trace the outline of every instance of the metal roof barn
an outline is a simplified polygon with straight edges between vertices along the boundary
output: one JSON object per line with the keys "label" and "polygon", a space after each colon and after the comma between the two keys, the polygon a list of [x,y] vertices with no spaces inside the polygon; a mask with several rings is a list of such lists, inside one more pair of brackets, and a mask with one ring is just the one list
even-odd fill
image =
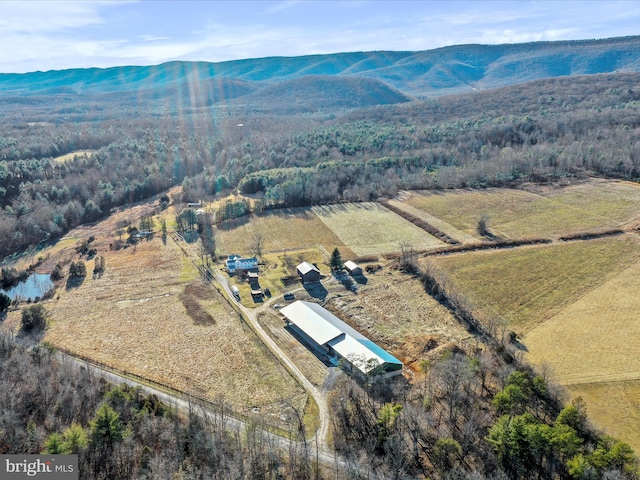
{"label": "metal roof barn", "polygon": [[378,370],[379,373],[386,373],[390,375],[400,374],[403,366],[402,362],[318,304],[299,300],[279,310],[285,317],[308,337],[326,350],[334,352],[341,357],[345,359],[362,373],[366,375]]}

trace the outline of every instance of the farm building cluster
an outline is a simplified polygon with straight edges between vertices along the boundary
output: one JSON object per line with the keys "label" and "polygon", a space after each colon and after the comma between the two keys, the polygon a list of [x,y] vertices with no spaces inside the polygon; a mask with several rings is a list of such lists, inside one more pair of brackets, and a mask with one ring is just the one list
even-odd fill
{"label": "farm building cluster", "polygon": [[[288,325],[294,328],[297,335],[314,350],[328,357],[335,363],[341,358],[343,364],[356,373],[365,376],[388,377],[402,374],[403,363],[392,355],[318,304],[301,300],[297,300],[280,310]],[[226,268],[229,275],[240,274],[245,275],[251,287],[251,293],[255,302],[257,297],[262,298],[262,292],[259,288],[258,261],[256,257],[244,258],[238,255],[230,255],[226,261]],[[320,283],[321,273],[317,265],[304,261],[295,268],[304,285]],[[352,261],[347,261],[344,268],[353,276],[362,276],[362,269]],[[291,301],[295,298],[291,292],[284,295],[285,301]],[[232,292],[239,301],[239,289],[233,285]]]}
{"label": "farm building cluster", "polygon": [[313,347],[329,357],[340,358],[344,360],[359,373],[366,376],[374,375],[388,377],[402,374],[403,363],[399,360],[321,306],[315,303],[298,300],[280,310],[287,322],[295,327],[298,334]]}

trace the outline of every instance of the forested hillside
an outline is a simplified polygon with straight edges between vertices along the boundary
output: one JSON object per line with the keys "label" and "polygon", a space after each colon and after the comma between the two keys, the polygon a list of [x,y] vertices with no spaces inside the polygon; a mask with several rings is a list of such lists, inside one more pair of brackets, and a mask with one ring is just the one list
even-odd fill
{"label": "forested hillside", "polygon": [[[631,72],[640,70],[640,36],[594,40],[545,42],[499,45],[460,45],[418,52],[405,51],[354,52],[294,57],[274,57],[213,63],[199,62],[170,62],[162,65],[147,67],[127,66],[104,69],[79,69],[21,74],[0,74],[0,93],[15,95],[62,93],[91,94],[117,92],[141,92],[158,89],[187,90],[198,84],[206,84],[212,79],[216,79],[213,85],[234,79],[254,88],[262,88],[278,82],[292,80],[311,75],[333,76],[339,78],[368,78],[378,80],[406,94],[421,97],[431,97],[496,88],[543,78],[617,72]],[[210,101],[217,102],[248,93],[241,88],[227,98],[209,96]],[[192,89],[192,94],[198,94],[197,89]]]}
{"label": "forested hillside", "polygon": [[259,195],[261,208],[367,200],[396,194],[399,189],[513,186],[523,182],[569,182],[588,174],[635,180],[640,177],[639,131],[640,119],[640,74],[627,73],[542,80],[485,92],[326,113],[304,114],[269,111],[267,101],[261,113],[249,106],[185,107],[175,97],[137,103],[127,96],[108,102],[63,94],[46,97],[4,98],[0,134],[0,233],[6,240],[0,247],[3,256],[64,234],[71,227],[100,218],[116,206],[138,201],[181,184],[185,200],[202,198],[238,187],[242,192]]}

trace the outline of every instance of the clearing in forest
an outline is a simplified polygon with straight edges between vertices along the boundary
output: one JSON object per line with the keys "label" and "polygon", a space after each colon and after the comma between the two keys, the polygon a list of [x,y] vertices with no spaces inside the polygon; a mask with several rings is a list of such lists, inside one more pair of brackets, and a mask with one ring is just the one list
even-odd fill
{"label": "clearing in forest", "polygon": [[106,269],[101,278],[91,278],[93,262],[87,262],[88,276],[80,286],[68,289],[60,288],[55,300],[45,305],[51,313],[52,323],[45,339],[60,348],[132,374],[212,400],[222,397],[237,412],[248,414],[253,407],[259,407],[267,422],[277,424],[284,402],[303,410],[307,394],[258,339],[253,332],[215,288],[200,281],[191,262],[170,238],[164,243],[159,234],[154,239],[116,251],[108,249],[109,239],[95,240],[99,255],[105,255]]}
{"label": "clearing in forest", "polygon": [[442,257],[432,257],[426,260],[448,279],[453,290],[470,302],[476,315],[483,320],[498,316],[507,321],[511,329],[521,333],[544,321],[640,259],[640,238],[635,233],[612,237],[514,249],[473,252]]}
{"label": "clearing in forest", "polygon": [[356,204],[344,204],[313,207],[313,210],[324,224],[339,238],[342,243],[357,255],[374,255],[399,251],[401,245],[406,244],[417,250],[423,250],[435,248],[444,244],[442,242],[405,219],[378,204],[369,202]]}
{"label": "clearing in forest", "polygon": [[410,195],[405,201],[408,205],[430,214],[460,230],[479,239],[477,231],[478,221],[483,214],[489,217],[488,226],[493,234],[503,238],[554,237],[580,232],[615,228],[623,224],[640,219],[640,186],[630,182],[593,180],[582,184],[558,188],[538,188],[534,191],[508,189],[464,190],[442,193],[423,192]]}
{"label": "clearing in forest", "polygon": [[80,151],[76,151],[63,155],[57,157],[53,159],[54,162],[59,163],[64,163],[68,161],[72,160],[76,158],[91,158],[91,157],[95,151],[93,150],[82,150]]}

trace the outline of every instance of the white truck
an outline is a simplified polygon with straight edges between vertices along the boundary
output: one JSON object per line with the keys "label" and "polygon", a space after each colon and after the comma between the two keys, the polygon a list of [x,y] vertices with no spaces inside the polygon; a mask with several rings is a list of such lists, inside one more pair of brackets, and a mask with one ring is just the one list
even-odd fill
{"label": "white truck", "polygon": [[237,286],[233,285],[232,287],[231,285],[231,291],[234,297],[239,301],[240,299],[240,294],[239,290]]}

